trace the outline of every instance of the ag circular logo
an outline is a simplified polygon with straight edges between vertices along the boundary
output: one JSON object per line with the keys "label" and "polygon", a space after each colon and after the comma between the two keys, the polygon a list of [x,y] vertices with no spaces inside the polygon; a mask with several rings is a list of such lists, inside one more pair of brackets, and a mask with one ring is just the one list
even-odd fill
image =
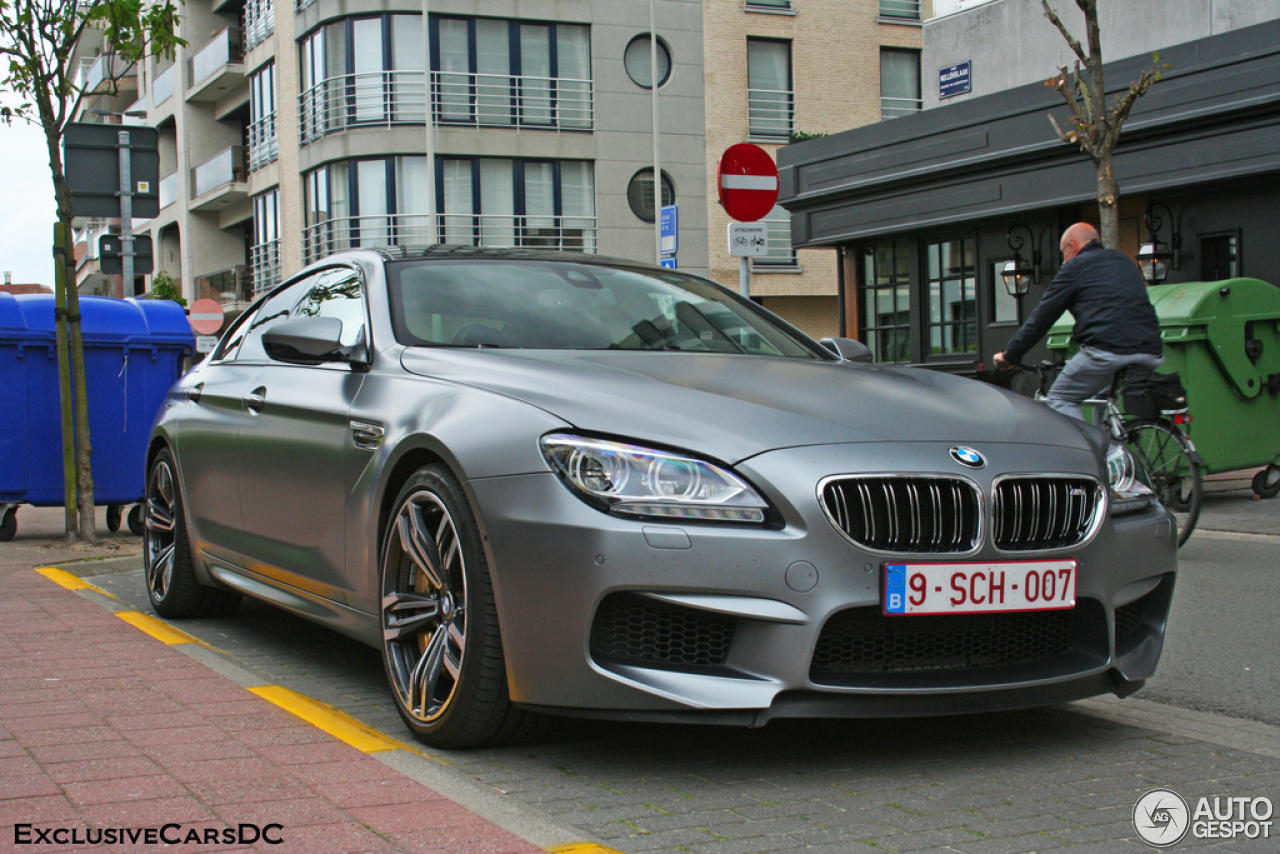
{"label": "ag circular logo", "polygon": [[951,456],[954,460],[967,467],[977,469],[985,467],[986,461],[980,453],[973,449],[962,446],[952,446],[949,451]]}
{"label": "ag circular logo", "polygon": [[1133,821],[1135,829],[1144,842],[1152,846],[1162,848],[1177,844],[1185,837],[1190,826],[1190,812],[1186,802],[1180,795],[1169,789],[1160,788],[1149,791],[1140,798],[1134,808]]}

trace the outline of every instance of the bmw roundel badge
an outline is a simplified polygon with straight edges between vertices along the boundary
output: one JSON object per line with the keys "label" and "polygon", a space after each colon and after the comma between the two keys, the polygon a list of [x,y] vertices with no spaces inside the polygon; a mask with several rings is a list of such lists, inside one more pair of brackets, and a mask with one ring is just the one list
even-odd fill
{"label": "bmw roundel badge", "polygon": [[985,467],[986,462],[983,456],[977,451],[967,447],[959,446],[952,446],[950,449],[950,454],[953,459],[963,465],[970,468],[979,469]]}

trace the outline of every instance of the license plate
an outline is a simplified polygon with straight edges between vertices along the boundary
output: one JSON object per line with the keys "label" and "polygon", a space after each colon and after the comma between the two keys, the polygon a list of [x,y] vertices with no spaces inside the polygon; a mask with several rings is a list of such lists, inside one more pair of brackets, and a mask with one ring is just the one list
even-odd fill
{"label": "license plate", "polygon": [[1077,564],[1074,560],[1013,562],[928,564],[888,564],[884,565],[883,612],[887,615],[907,615],[1011,612],[1068,609],[1075,607]]}

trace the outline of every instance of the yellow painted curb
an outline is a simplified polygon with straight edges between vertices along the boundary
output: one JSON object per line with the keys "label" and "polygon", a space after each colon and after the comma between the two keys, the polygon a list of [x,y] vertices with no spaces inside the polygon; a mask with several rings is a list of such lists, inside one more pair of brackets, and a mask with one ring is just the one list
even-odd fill
{"label": "yellow painted curb", "polygon": [[332,706],[280,686],[269,685],[252,688],[248,690],[361,751],[365,753],[375,753],[401,749],[421,754],[416,750],[368,727]]}
{"label": "yellow painted curb", "polygon": [[623,852],[594,843],[573,843],[567,845],[554,847],[547,850],[552,854],[623,854]]}
{"label": "yellow painted curb", "polygon": [[87,589],[112,598],[118,598],[75,575],[53,567],[36,567],[35,571],[57,584],[69,590],[82,590]]}
{"label": "yellow painted curb", "polygon": [[150,616],[136,611],[115,612],[116,616],[154,638],[168,645],[176,645],[190,643],[204,644],[197,639]]}

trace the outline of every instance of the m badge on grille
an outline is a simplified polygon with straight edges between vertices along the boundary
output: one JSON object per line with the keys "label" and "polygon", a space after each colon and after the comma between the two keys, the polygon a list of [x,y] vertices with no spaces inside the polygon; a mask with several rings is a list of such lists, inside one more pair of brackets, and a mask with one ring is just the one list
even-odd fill
{"label": "m badge on grille", "polygon": [[963,465],[970,468],[979,469],[985,467],[986,462],[983,456],[977,451],[967,447],[959,446],[952,446],[950,449],[950,454],[953,459]]}

